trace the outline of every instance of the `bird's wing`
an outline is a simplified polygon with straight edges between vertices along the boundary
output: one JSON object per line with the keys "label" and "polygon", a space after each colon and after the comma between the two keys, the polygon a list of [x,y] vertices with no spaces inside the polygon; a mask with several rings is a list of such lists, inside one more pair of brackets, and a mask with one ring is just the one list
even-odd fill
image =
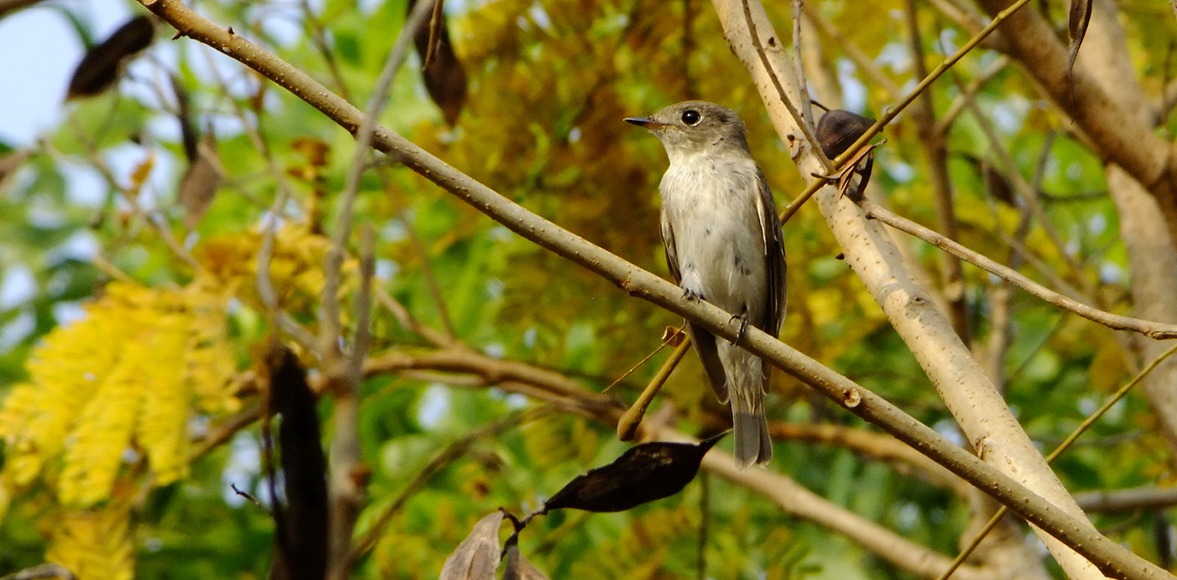
{"label": "bird's wing", "polygon": [[[721,403],[726,403],[729,397],[726,382],[726,374],[718,353],[715,336],[704,328],[695,324],[688,322],[688,332],[703,365],[714,392]],[[676,243],[673,228],[664,211],[661,220],[661,234],[668,267],[676,285],[681,283],[681,272],[679,268]]]}
{"label": "bird's wing", "polygon": [[662,211],[660,229],[667,264],[674,281],[678,285],[681,281],[681,272],[678,264],[677,249],[673,229],[670,221],[665,214],[665,210]]}
{"label": "bird's wing", "polygon": [[[756,325],[776,338],[779,333],[784,316],[787,289],[785,253],[782,228],[773,198],[763,173],[757,170],[757,177],[760,199],[757,208],[764,243],[767,278],[767,305],[763,319]],[[768,388],[770,365],[763,364],[764,389]]]}

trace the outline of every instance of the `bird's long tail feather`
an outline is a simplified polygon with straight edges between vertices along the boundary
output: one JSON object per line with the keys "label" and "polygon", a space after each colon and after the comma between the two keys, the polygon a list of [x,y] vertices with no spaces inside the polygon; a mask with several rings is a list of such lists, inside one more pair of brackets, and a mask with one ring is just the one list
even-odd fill
{"label": "bird's long tail feather", "polygon": [[726,358],[725,370],[727,370],[728,386],[734,425],[735,455],[738,462],[745,467],[754,463],[767,464],[772,459],[773,449],[764,410],[764,399],[765,379],[762,369],[763,362],[757,357],[748,352],[729,345],[722,345],[720,349],[721,357]]}

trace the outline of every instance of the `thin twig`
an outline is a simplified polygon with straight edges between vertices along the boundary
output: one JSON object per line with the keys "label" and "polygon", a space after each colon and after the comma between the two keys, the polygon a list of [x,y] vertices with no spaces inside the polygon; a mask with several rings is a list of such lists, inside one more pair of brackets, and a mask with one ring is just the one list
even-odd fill
{"label": "thin twig", "polygon": [[965,109],[968,98],[976,94],[991,80],[998,74],[1003,71],[1010,62],[1009,57],[1003,55],[995,60],[978,74],[963,88],[961,93],[951,102],[937,123],[936,131],[942,135],[946,135],[958,116]]}
{"label": "thin twig", "polygon": [[689,336],[684,334],[681,326],[675,334],[664,338],[658,347],[641,359],[641,360],[608,384],[605,388],[601,390],[601,394],[609,392],[615,386],[619,384],[635,372],[642,366],[673,342],[673,340],[676,336],[681,341],[689,341]]}
{"label": "thin twig", "polygon": [[192,463],[231,439],[235,434],[258,419],[262,415],[263,409],[262,404],[256,404],[245,410],[241,411],[216,425],[215,429],[199,440],[197,447],[189,455],[188,462]]}
{"label": "thin twig", "polygon": [[[752,41],[762,65],[773,84],[781,101],[787,109],[804,136],[809,147],[815,151],[821,152],[821,147],[814,133],[814,128],[809,114],[803,114],[789,98],[766,53],[765,48],[761,42],[757,28],[752,16],[748,0],[741,0],[746,25]],[[827,171],[832,172],[834,168],[823,156],[819,156],[824,160],[823,162]],[[810,107],[809,101],[805,101],[800,104],[808,111]]]}
{"label": "thin twig", "polygon": [[815,124],[812,114],[812,109],[809,105],[811,100],[803,64],[802,47],[802,30],[803,0],[793,0],[792,4],[793,12],[793,48],[794,74],[797,81],[799,100],[802,105],[800,111],[803,115],[804,122],[802,126],[814,128]]}
{"label": "thin twig", "polygon": [[[1106,400],[1103,405],[1087,418],[1061,443],[1046,457],[1047,464],[1052,463],[1109,410],[1127,395],[1130,390],[1153,371],[1161,363],[1172,355],[1177,352],[1176,344],[1155,359],[1115,393]],[[1008,512],[1009,508],[1003,504],[985,525],[953,561],[951,566],[936,580],[947,580],[954,572],[976,549],[979,544]]]}
{"label": "thin twig", "polygon": [[443,328],[450,338],[456,340],[457,335],[442,291],[430,262],[428,253],[422,241],[399,190],[392,185],[391,181],[385,179],[385,189],[391,198],[396,214],[404,228],[412,246],[421,261],[421,272],[424,278],[430,296],[434,303]]}
{"label": "thin twig", "polygon": [[[1008,285],[995,281],[991,295],[991,330],[987,350],[988,370],[997,388],[1004,392],[1008,383],[1008,378],[1005,372],[1005,359],[1009,348],[1012,343],[1013,329],[1013,289]],[[1052,130],[1047,136],[1041,151],[1031,185],[1035,191],[1040,191],[1046,171],[1055,134]],[[1030,232],[1032,216],[1028,208],[1023,204],[1018,207],[1019,219],[1012,237],[1022,247]],[[1012,271],[1019,271],[1023,259],[1021,253],[1011,247],[1007,260]],[[996,202],[990,199],[990,205],[996,217]],[[984,172],[987,177],[990,173]]]}
{"label": "thin twig", "polygon": [[1087,512],[1097,512],[1108,513],[1166,509],[1177,505],[1177,487],[1157,487],[1149,486],[1136,488],[1109,490],[1103,490],[1079,493],[1075,494],[1076,502]]}
{"label": "thin twig", "polygon": [[[233,492],[237,495],[249,501],[268,515],[273,516],[269,509],[267,509],[265,505],[253,495],[238,488],[235,483],[231,483],[230,486]],[[276,498],[272,498],[272,501],[277,501]]]}
{"label": "thin twig", "polygon": [[1088,293],[1092,293],[1091,285],[1084,277],[1078,264],[1067,250],[1066,246],[1038,197],[1037,191],[1028,183],[1019,170],[1017,165],[999,138],[996,131],[988,117],[983,114],[972,95],[967,93],[959,77],[953,74],[952,78],[957,85],[966,106],[970,111],[989,142],[989,149],[995,153],[1002,165],[1009,181],[1021,202],[1027,206],[1038,221],[1039,225],[1070,270],[1074,278]]}
{"label": "thin twig", "polygon": [[677,365],[691,347],[690,339],[684,339],[667,360],[656,375],[634,403],[622,416],[618,422],[617,427],[618,438],[622,441],[629,441],[633,439],[647,408]]}
{"label": "thin twig", "polygon": [[438,471],[466,454],[475,443],[481,440],[497,437],[511,429],[519,427],[549,414],[551,410],[544,407],[538,407],[527,411],[514,412],[499,420],[479,428],[452,442],[439,452],[417,473],[396,498],[375,517],[371,525],[354,544],[347,556],[349,568],[364,554],[374,547],[393,517],[400,511],[410,498],[423,488]]}
{"label": "thin twig", "polygon": [[860,204],[869,219],[875,219],[887,225],[923,240],[951,254],[1001,278],[1035,296],[1058,307],[1113,329],[1137,332],[1154,339],[1166,339],[1177,338],[1177,325],[1168,324],[1112,314],[1087,305],[1058,293],[1037,283],[1018,272],[937,233],[891,212],[868,200],[864,200]]}
{"label": "thin twig", "polygon": [[460,343],[452,336],[439,332],[417,320],[404,305],[397,301],[384,288],[377,288],[376,294],[377,302],[390,311],[393,315],[407,330],[420,336],[433,345],[440,347],[457,347]]}
{"label": "thin twig", "polygon": [[265,308],[271,324],[286,333],[303,347],[312,348],[315,343],[312,333],[282,311],[270,274],[270,269],[278,224],[281,218],[281,209],[286,203],[285,189],[279,189],[262,233],[262,239],[255,257],[255,283],[260,300]]}
{"label": "thin twig", "polygon": [[366,226],[361,230],[360,285],[357,295],[355,307],[355,327],[351,360],[352,371],[358,377],[362,370],[362,364],[365,359],[372,337],[369,326],[372,307],[373,284],[375,264],[374,235],[371,226]]}
{"label": "thin twig", "polygon": [[[954,201],[954,194],[948,170],[947,143],[942,134],[935,131],[935,107],[931,91],[925,91],[914,103],[911,114],[927,161],[928,179],[932,189],[937,224],[947,238],[955,240],[959,237]],[[943,281],[943,293],[949,305],[948,314],[954,329],[964,343],[970,344],[972,340],[970,317],[965,284],[959,259],[949,254],[941,254],[940,262]],[[906,0],[906,7],[909,31],[909,44],[913,65],[913,72],[917,78],[927,77],[927,71],[915,0]]]}
{"label": "thin twig", "polygon": [[348,87],[340,71],[337,60],[330,47],[322,23],[314,12],[309,0],[302,0],[300,6],[303,12],[303,16],[311,31],[311,37],[312,43],[323,58],[333,81],[336,89],[344,99],[350,101],[351,97]]}
{"label": "thin twig", "polygon": [[802,6],[806,16],[814,23],[819,31],[831,40],[854,62],[856,67],[870,78],[870,85],[883,90],[890,99],[898,99],[903,93],[902,88],[880,70],[871,59],[854,41],[853,37],[847,36],[822,15],[812,2],[803,2]]}
{"label": "thin twig", "polygon": [[443,7],[444,0],[435,0],[431,13],[429,30],[428,47],[423,59],[422,69],[428,69],[431,65],[437,49],[440,43],[440,36],[439,32],[442,25]]}
{"label": "thin twig", "polygon": [[[216,66],[211,51],[204,50],[199,52],[204,56],[209,73],[220,88],[220,92],[231,105],[242,129],[251,143],[253,150],[260,154],[265,164],[267,172],[277,190],[277,195],[285,200],[292,198],[289,181],[286,173],[278,164],[263,134],[262,123],[263,115],[249,115],[239,100],[233,97],[226,80],[221,73],[220,67]],[[284,207],[274,204],[279,210]],[[284,213],[271,215],[284,215]]]}

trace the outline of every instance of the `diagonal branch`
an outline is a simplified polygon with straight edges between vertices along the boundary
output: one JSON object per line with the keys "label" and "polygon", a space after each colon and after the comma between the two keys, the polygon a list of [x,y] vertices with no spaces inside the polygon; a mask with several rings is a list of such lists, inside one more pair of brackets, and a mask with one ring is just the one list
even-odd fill
{"label": "diagonal branch", "polygon": [[[1068,76],[1067,49],[1060,41],[1051,25],[1037,11],[1024,10],[1009,18],[1002,32],[1006,41],[1003,47],[1043,89],[1057,106],[1071,118],[1093,145],[1093,152],[1104,160],[1120,166],[1153,195],[1163,210],[1170,232],[1177,232],[1177,151],[1167,142],[1154,134],[1148,122],[1108,93],[1089,69],[1080,62]],[[1010,6],[1009,0],[980,0],[978,5],[991,14],[998,14]]]}
{"label": "diagonal branch", "polygon": [[861,205],[868,219],[874,219],[927,242],[955,256],[989,272],[1049,303],[1112,329],[1132,331],[1156,339],[1168,339],[1177,338],[1177,325],[1134,318],[1110,313],[1077,301],[1041,285],[1020,273],[962,245],[938,233],[886,210],[869,200],[864,200]]}
{"label": "diagonal branch", "polygon": [[[907,570],[918,577],[930,579],[935,578],[950,565],[950,559],[916,544],[814,493],[789,477],[757,469],[740,469],[732,455],[713,449],[704,458],[703,467],[713,473],[763,495],[791,514],[818,522],[845,535],[859,543],[879,557]],[[957,569],[954,577],[960,580],[976,580],[993,577],[980,568],[968,569]]]}

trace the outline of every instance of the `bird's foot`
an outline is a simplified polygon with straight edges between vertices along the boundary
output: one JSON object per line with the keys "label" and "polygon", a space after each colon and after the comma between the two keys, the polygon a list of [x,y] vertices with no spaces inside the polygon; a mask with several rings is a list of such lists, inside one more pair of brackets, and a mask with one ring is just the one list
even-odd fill
{"label": "bird's foot", "polygon": [[682,297],[690,301],[698,301],[702,299],[702,295],[688,288],[684,288],[683,291]]}
{"label": "bird's foot", "polygon": [[746,331],[749,323],[749,319],[746,310],[744,312],[731,316],[729,323],[733,321],[739,320],[740,322],[739,328],[736,335],[735,344],[738,346]]}

